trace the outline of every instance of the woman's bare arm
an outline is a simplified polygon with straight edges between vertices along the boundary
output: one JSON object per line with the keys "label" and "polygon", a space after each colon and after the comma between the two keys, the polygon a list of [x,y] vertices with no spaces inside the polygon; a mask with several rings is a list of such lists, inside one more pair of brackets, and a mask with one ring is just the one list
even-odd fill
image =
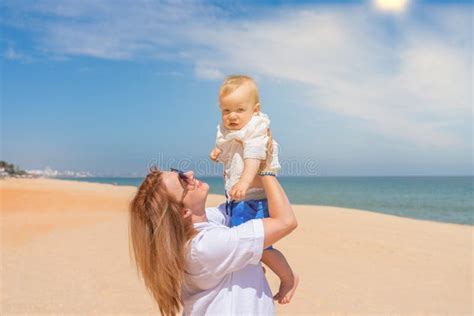
{"label": "woman's bare arm", "polygon": [[292,208],[286,195],[283,189],[280,185],[275,176],[261,176],[262,183],[267,196],[270,218],[263,218],[264,230],[264,249],[287,235],[297,227],[297,221]]}

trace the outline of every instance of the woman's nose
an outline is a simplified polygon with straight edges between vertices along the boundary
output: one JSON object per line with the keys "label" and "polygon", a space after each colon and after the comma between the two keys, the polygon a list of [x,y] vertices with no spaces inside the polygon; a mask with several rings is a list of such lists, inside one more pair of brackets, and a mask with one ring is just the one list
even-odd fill
{"label": "woman's nose", "polygon": [[194,185],[195,180],[194,177],[194,172],[192,171],[188,171],[184,173],[186,176],[187,183],[190,184]]}

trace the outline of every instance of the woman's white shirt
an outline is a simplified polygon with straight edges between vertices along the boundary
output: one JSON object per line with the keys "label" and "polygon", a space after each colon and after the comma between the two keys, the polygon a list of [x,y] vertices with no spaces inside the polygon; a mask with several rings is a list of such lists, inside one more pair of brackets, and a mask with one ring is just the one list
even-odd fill
{"label": "woman's white shirt", "polygon": [[225,205],[205,209],[209,221],[193,224],[199,232],[189,244],[186,261],[185,277],[182,289],[182,296],[184,308],[183,315],[274,315],[274,309],[271,291],[262,269],[260,262],[263,250],[264,231],[261,219],[252,220],[238,226],[230,228],[226,226],[229,219],[225,214]]}

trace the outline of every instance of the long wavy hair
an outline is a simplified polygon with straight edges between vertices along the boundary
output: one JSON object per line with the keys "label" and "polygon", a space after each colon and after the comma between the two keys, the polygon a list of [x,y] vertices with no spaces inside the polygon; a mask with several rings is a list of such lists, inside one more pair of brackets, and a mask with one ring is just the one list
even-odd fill
{"label": "long wavy hair", "polygon": [[142,277],[147,288],[155,300],[162,315],[174,315],[179,312],[182,306],[181,293],[181,286],[184,278],[185,258],[186,247],[188,242],[196,233],[190,218],[184,219],[183,214],[184,205],[168,192],[162,180],[161,171],[153,166],[141,185],[130,205],[129,213],[130,217],[130,225],[129,229],[131,246],[130,253],[134,257],[138,272]]}

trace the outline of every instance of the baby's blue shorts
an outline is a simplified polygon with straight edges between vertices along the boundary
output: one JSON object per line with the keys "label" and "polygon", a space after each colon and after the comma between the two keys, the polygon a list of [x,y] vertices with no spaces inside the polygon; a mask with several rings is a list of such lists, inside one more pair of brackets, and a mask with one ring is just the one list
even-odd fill
{"label": "baby's blue shorts", "polygon": [[[262,199],[260,200],[249,200],[245,201],[229,202],[231,220],[230,225],[231,227],[239,225],[253,219],[269,218],[268,203],[267,199]],[[267,249],[273,249],[271,245]]]}

